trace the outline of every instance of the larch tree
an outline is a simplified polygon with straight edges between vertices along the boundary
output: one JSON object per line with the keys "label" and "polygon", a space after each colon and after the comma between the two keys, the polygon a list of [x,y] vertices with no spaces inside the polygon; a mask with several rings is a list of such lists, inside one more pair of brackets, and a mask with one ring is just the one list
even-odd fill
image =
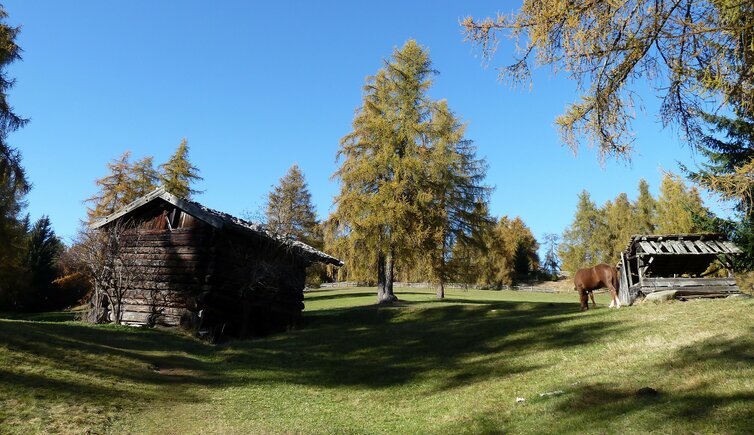
{"label": "larch tree", "polygon": [[634,212],[633,227],[634,234],[654,234],[656,229],[657,211],[657,205],[656,201],[649,191],[649,184],[643,179],[641,179],[638,187],[639,193],[637,198],[633,205]]}
{"label": "larch tree", "polygon": [[133,194],[131,190],[131,179],[133,172],[133,167],[130,161],[130,152],[126,151],[119,158],[115,159],[107,164],[109,174],[95,181],[95,183],[98,187],[98,193],[84,201],[94,205],[88,209],[88,214],[89,220],[91,220],[109,215],[113,213],[133,199]]}
{"label": "larch tree", "polygon": [[298,165],[294,164],[268,195],[266,207],[266,219],[268,228],[274,232],[284,236],[296,239],[318,248],[322,248],[322,241],[319,232],[315,209],[311,201],[311,196],[303,174]]}
{"label": "larch tree", "polygon": [[627,245],[632,235],[635,234],[635,211],[626,193],[621,192],[615,199],[610,207],[603,210],[606,227],[610,233],[604,256],[601,261],[614,266],[620,259],[620,254]]}
{"label": "larch tree", "polygon": [[501,69],[502,78],[516,84],[530,82],[532,66],[550,66],[556,71],[563,70],[576,82],[582,94],[579,101],[570,106],[556,121],[563,141],[575,151],[580,143],[586,142],[597,147],[601,156],[629,157],[633,143],[632,120],[639,82],[647,81],[662,99],[659,114],[663,124],[679,125],[682,137],[695,141],[699,139],[700,112],[711,100],[723,106],[737,105],[740,110],[749,115],[754,114],[754,2],[738,0],[633,0],[617,2],[598,2],[583,0],[524,0],[518,11],[483,19],[467,18],[461,21],[467,40],[479,45],[486,59],[494,55],[500,31],[516,39],[520,56],[510,65]]}
{"label": "larch tree", "polygon": [[489,221],[486,213],[480,213],[479,203],[487,203],[491,189],[483,184],[487,167],[485,161],[476,157],[476,148],[471,141],[464,138],[465,127],[450,110],[445,101],[439,101],[431,112],[432,118],[426,140],[420,148],[420,155],[425,162],[424,167],[426,174],[422,177],[418,195],[419,207],[423,212],[418,216],[421,229],[418,233],[424,235],[423,253],[429,257],[428,263],[431,279],[436,284],[436,297],[444,298],[444,286],[454,273],[451,260],[453,246],[458,242],[468,244],[474,240],[474,234]]}
{"label": "larch tree", "polygon": [[431,110],[435,106],[427,94],[434,73],[427,51],[411,39],[401,49],[395,49],[391,57],[375,75],[368,78],[364,89],[363,102],[353,121],[353,131],[343,138],[337,155],[342,164],[334,176],[340,181],[341,189],[335,200],[337,208],[334,215],[352,247],[359,246],[359,252],[370,252],[349,258],[351,262],[372,262],[376,270],[379,303],[388,303],[397,300],[393,290],[394,262],[402,256],[409,257],[415,252],[418,241],[414,231],[419,213],[417,206],[417,191],[424,173],[424,162],[420,154],[430,127]]}
{"label": "larch tree", "polygon": [[189,148],[187,140],[183,138],[175,152],[168,161],[160,166],[160,184],[166,191],[181,198],[189,199],[195,194],[200,192],[192,187],[193,183],[203,180],[199,175],[199,169],[192,164],[189,159]]}
{"label": "larch tree", "polygon": [[523,280],[529,277],[530,273],[539,268],[539,259],[537,253],[539,245],[531,231],[520,217],[511,219],[507,216],[502,216],[494,223],[487,226],[486,231],[481,232],[483,245],[479,247],[474,246],[472,258],[477,276],[476,283],[485,287],[498,288],[512,284],[518,280]]}
{"label": "larch tree", "polygon": [[158,187],[160,174],[154,167],[153,156],[147,156],[135,162],[131,165],[128,183],[127,193],[124,198],[124,202],[127,204],[140,197],[145,195]]}
{"label": "larch tree", "polygon": [[708,214],[696,188],[688,188],[681,177],[670,173],[665,173],[660,188],[660,195],[657,201],[657,231],[662,234],[678,234],[695,233],[698,229],[693,216]]}

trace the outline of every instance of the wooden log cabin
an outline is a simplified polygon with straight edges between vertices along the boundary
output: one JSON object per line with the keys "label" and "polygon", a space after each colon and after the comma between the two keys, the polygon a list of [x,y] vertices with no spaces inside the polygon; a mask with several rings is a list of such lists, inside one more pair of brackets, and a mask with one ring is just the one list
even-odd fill
{"label": "wooden log cabin", "polygon": [[299,241],[292,240],[272,233],[260,226],[173,195],[158,188],[113,214],[94,223],[90,226],[101,231],[118,222],[128,222],[129,229],[122,245],[123,254],[139,266],[139,277],[131,288],[125,291],[121,303],[122,323],[133,325],[181,325],[202,334],[217,334],[220,330],[237,336],[262,335],[291,327],[299,322],[303,308],[306,267],[316,262],[341,266],[341,261]]}
{"label": "wooden log cabin", "polygon": [[[734,256],[742,253],[740,248],[720,234],[671,234],[667,235],[634,235],[621,255],[619,263],[620,289],[619,296],[622,304],[630,305],[638,298],[657,291],[676,290],[678,297],[690,298],[709,297],[721,297],[740,292],[732,272],[732,261]],[[724,271],[724,276],[714,273],[716,269]]]}

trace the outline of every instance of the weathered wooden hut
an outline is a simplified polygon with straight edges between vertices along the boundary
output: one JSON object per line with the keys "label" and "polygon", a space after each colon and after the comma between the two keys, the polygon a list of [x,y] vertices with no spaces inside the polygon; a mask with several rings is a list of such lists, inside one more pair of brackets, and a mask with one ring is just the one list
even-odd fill
{"label": "weathered wooden hut", "polygon": [[[678,290],[678,295],[686,298],[709,297],[719,297],[740,292],[733,275],[732,268],[732,257],[743,252],[740,248],[720,234],[671,234],[667,235],[634,235],[623,252],[618,266],[620,270],[620,299],[622,304],[631,305],[637,297],[645,296],[653,292],[667,290]],[[709,267],[714,263],[718,263],[721,269],[726,269],[725,277],[707,275],[714,269]]]}
{"label": "weathered wooden hut", "polygon": [[181,325],[205,333],[215,333],[220,328],[237,336],[260,335],[286,329],[299,321],[303,307],[306,267],[316,262],[342,266],[341,261],[303,243],[273,234],[261,226],[203,206],[195,202],[177,197],[161,189],[157,189],[113,214],[94,223],[91,227],[103,231],[119,222],[128,222],[127,236],[120,248],[126,259],[138,266],[139,279],[125,292],[120,304],[123,323],[134,325],[162,324],[170,326]]}

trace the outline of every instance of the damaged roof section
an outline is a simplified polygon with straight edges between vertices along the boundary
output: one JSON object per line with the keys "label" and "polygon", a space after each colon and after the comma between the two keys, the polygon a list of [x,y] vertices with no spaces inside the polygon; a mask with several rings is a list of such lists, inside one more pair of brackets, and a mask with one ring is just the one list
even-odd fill
{"label": "damaged roof section", "polygon": [[119,219],[155,201],[164,201],[174,206],[217,229],[233,229],[256,236],[266,238],[282,245],[311,262],[319,262],[342,267],[344,263],[340,260],[299,241],[277,234],[266,229],[263,225],[250,222],[228,214],[204,206],[196,202],[175,196],[161,188],[159,188],[132,202],[116,212],[100,219],[89,225],[93,229],[99,228]]}
{"label": "damaged roof section", "polygon": [[633,235],[624,252],[627,261],[638,257],[651,257],[651,263],[647,263],[647,272],[655,276],[669,276],[682,274],[699,275],[703,273],[715,259],[729,260],[732,256],[741,254],[742,250],[722,234],[707,233],[703,234],[676,234],[654,235]]}

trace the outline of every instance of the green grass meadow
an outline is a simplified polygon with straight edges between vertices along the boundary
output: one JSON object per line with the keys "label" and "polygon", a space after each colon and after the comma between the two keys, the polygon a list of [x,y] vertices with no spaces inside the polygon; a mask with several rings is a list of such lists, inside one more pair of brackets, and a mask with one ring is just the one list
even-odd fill
{"label": "green grass meadow", "polygon": [[[607,295],[598,295],[599,308],[580,313],[576,293],[548,294],[503,291],[449,290],[446,299],[438,302],[430,289],[397,289],[401,303],[391,307],[376,307],[374,288],[307,291],[305,324],[299,329],[265,338],[209,345],[175,331],[86,324],[73,321],[68,312],[0,319],[0,433],[143,433],[166,434],[205,433],[239,434],[256,433],[449,433],[754,433],[754,300],[713,300],[641,305],[609,311]],[[658,394],[636,394],[642,387],[652,387]]]}

